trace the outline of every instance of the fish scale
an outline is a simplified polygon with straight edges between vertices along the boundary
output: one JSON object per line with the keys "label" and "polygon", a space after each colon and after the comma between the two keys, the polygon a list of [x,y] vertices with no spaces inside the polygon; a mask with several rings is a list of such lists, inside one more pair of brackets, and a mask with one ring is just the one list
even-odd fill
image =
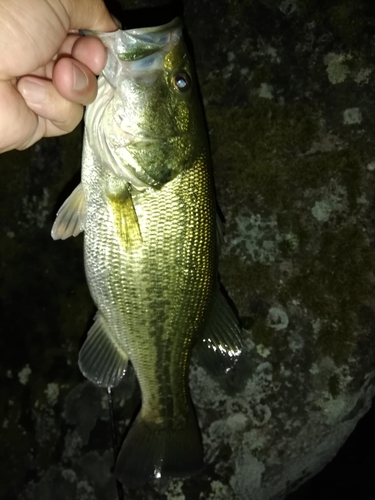
{"label": "fish scale", "polygon": [[[118,344],[130,357],[140,382],[144,408],[160,407],[162,412],[170,413],[157,401],[169,393],[181,395],[181,380],[185,383],[189,360],[175,346],[192,342],[205,321],[214,286],[216,270],[215,241],[215,213],[212,182],[206,157],[193,162],[192,167],[158,190],[136,194],[133,201],[143,241],[141,248],[130,251],[121,240],[111,216],[111,209],[106,198],[95,186],[109,183],[103,178],[103,170],[100,164],[94,166],[90,163],[82,175],[87,203],[90,208],[87,215],[85,231],[85,259],[90,289],[94,300],[100,307]],[[174,410],[168,415],[157,415],[158,420],[163,419],[168,427],[175,416]],[[96,213],[107,214],[98,227]],[[92,266],[100,269],[102,273],[91,273]],[[161,298],[167,303],[164,310],[160,303]],[[169,367],[167,375],[162,371],[165,365]],[[161,321],[160,314],[165,314],[165,320]],[[104,178],[111,174],[104,170]],[[159,302],[157,306],[153,306],[154,301]]]}

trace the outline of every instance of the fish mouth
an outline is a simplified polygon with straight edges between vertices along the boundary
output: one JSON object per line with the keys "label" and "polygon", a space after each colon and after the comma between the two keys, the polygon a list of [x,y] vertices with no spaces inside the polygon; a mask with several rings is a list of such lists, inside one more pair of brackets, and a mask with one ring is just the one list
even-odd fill
{"label": "fish mouth", "polygon": [[103,76],[116,88],[123,77],[123,73],[127,73],[128,77],[135,80],[139,79],[147,83],[152,83],[159,71],[163,68],[164,58],[178,42],[182,35],[182,22],[180,18],[176,18],[169,23],[161,26],[149,28],[132,29],[123,31],[119,30],[111,33],[91,32],[90,34],[99,37],[108,50],[106,66],[103,71]]}

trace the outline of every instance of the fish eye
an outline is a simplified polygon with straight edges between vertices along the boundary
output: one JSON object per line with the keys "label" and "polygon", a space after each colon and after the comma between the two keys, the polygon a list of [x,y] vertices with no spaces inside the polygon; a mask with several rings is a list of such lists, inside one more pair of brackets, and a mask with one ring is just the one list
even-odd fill
{"label": "fish eye", "polygon": [[188,73],[183,71],[182,71],[175,73],[172,77],[172,84],[175,90],[179,92],[187,92],[191,87],[191,79]]}

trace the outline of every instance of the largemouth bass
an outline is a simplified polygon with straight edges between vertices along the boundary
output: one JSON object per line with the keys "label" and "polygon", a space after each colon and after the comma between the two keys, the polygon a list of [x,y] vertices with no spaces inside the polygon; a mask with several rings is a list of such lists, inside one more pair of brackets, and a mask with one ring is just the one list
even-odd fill
{"label": "largemouth bass", "polygon": [[188,372],[192,348],[199,338],[203,360],[213,367],[223,365],[224,370],[236,360],[242,346],[236,319],[219,290],[217,271],[218,240],[214,192],[209,150],[203,115],[199,102],[192,63],[184,44],[181,21],[176,19],[165,26],[97,34],[109,50],[107,64],[99,81],[98,99],[86,110],[81,182],[58,212],[52,231],[53,239],[64,239],[84,231],[85,270],[90,291],[98,311],[79,356],[79,368],[87,378],[102,387],[115,387],[124,375],[130,359],[138,378],[142,393],[142,407],[124,441],[116,465],[116,475],[126,485],[134,487],[161,476],[185,476],[199,470],[203,463],[202,441],[188,387]]}

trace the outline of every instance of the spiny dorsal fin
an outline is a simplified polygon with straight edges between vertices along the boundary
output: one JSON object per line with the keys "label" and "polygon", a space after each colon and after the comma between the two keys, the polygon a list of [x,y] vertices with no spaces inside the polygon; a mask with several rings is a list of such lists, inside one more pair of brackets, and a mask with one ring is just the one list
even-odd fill
{"label": "spiny dorsal fin", "polygon": [[73,191],[69,197],[65,201],[58,211],[55,221],[52,228],[51,235],[54,240],[60,239],[64,240],[72,236],[76,236],[84,230],[85,225],[86,209],[85,198],[81,182]]}

